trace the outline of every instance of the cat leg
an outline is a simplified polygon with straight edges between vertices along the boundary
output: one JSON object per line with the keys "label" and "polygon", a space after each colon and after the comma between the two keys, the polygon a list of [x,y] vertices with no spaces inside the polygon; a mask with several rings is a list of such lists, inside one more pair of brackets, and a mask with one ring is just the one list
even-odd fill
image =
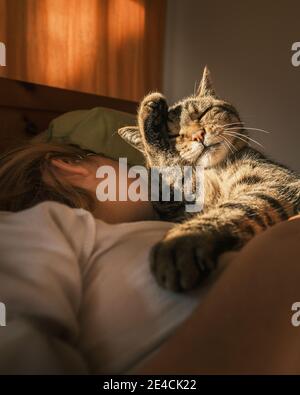
{"label": "cat leg", "polygon": [[256,234],[265,230],[268,226],[263,217],[259,213],[267,211],[267,207],[261,207],[250,211],[245,204],[235,202],[214,208],[203,214],[199,214],[183,223],[175,226],[167,233],[164,239],[153,248],[151,256],[151,269],[158,282],[163,287],[175,291],[185,291],[193,288],[205,280],[215,268],[220,254],[224,252],[239,249]]}
{"label": "cat leg", "polygon": [[[173,150],[170,145],[168,125],[168,108],[166,100],[162,94],[158,93],[151,93],[144,98],[140,106],[138,113],[138,122],[144,146],[144,154],[146,158],[148,167],[151,168],[151,172],[150,181],[153,181],[153,175],[164,174],[162,178],[157,177],[160,184],[159,188],[160,194],[158,201],[152,201],[153,206],[159,215],[160,219],[177,222],[182,221],[184,214],[184,201],[175,201],[174,194],[174,180],[172,175],[172,171],[179,163],[179,156]],[[163,186],[170,189],[170,201],[162,201],[161,191]]]}
{"label": "cat leg", "polygon": [[[147,166],[152,169],[149,173],[149,185],[152,185],[154,174],[156,174],[156,179],[159,183],[159,187],[160,195],[154,200],[152,200],[152,204],[159,215],[160,219],[177,222],[182,221],[184,214],[184,202],[175,200],[174,195],[174,181],[172,175],[172,170],[179,164],[178,155],[171,149],[169,140],[168,129],[168,107],[165,98],[159,93],[151,93],[144,98],[139,108],[138,115],[138,126],[132,126],[124,127],[118,130],[119,135],[130,144],[143,153]],[[163,201],[161,195],[162,181],[166,187],[170,189],[170,201]],[[164,177],[159,178],[158,174],[164,174]]]}
{"label": "cat leg", "polygon": [[173,165],[179,158],[172,149],[170,145],[168,125],[168,108],[166,100],[162,94],[158,93],[151,93],[144,98],[140,105],[138,112],[138,126],[130,126],[124,127],[118,130],[118,134],[128,143],[143,153],[147,162],[148,167],[165,167],[172,164]]}
{"label": "cat leg", "polygon": [[170,156],[170,144],[168,132],[168,106],[166,100],[162,94],[155,92],[157,93],[152,93],[146,96],[141,103],[138,113],[138,121],[139,129],[142,137],[149,168],[150,167],[160,167],[168,165],[168,159]]}

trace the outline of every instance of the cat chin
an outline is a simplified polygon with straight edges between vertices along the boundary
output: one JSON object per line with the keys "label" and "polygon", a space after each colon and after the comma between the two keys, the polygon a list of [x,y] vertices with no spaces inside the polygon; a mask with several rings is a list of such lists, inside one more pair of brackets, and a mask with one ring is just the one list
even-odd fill
{"label": "cat chin", "polygon": [[196,161],[195,165],[198,166],[200,166],[204,168],[206,168],[213,167],[215,164],[215,162],[212,154],[207,154],[202,156]]}
{"label": "cat chin", "polygon": [[226,152],[220,151],[216,151],[214,152],[210,152],[203,155],[198,158],[195,164],[196,166],[200,166],[204,168],[208,168],[213,167],[217,165],[224,160],[227,155],[226,156]]}

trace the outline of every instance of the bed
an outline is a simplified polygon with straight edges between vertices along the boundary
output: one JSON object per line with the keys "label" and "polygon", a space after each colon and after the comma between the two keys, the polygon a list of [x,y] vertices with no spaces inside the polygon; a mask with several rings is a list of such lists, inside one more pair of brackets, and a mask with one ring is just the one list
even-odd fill
{"label": "bed", "polygon": [[[61,204],[45,202],[31,209],[16,213],[0,212],[0,248],[1,252],[0,279],[0,303],[5,302],[7,309],[7,327],[1,328],[0,345],[0,374],[7,373],[35,374],[40,373],[79,374],[130,373],[156,351],[180,323],[184,321],[198,305],[210,286],[201,289],[192,294],[174,295],[159,288],[150,274],[148,256],[151,248],[172,225],[167,223],[158,226],[158,221],[152,221],[129,224],[108,225],[102,221],[95,222],[91,214],[84,210],[75,211]],[[38,135],[46,129],[52,120],[63,113],[75,110],[88,109],[99,106],[135,114],[138,103],[123,100],[0,78],[0,154]],[[82,266],[83,254],[87,264]],[[19,248],[14,248],[17,240]],[[87,239],[86,235],[94,235]]]}

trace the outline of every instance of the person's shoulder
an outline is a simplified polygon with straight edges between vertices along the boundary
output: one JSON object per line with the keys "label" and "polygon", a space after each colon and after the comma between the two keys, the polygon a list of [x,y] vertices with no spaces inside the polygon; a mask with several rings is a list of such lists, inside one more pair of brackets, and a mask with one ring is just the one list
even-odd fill
{"label": "person's shoulder", "polygon": [[53,201],[45,201],[34,206],[21,212],[26,213],[24,212],[43,215],[54,215],[56,214],[65,218],[68,217],[80,217],[84,216],[93,218],[92,214],[88,211],[82,208],[72,208],[65,204]]}
{"label": "person's shoulder", "polygon": [[63,212],[75,213],[78,215],[83,215],[87,213],[88,213],[88,211],[84,209],[79,208],[72,208],[68,206],[65,204],[53,201],[44,201],[33,206],[25,209],[13,212],[9,211],[0,211],[0,215],[3,216],[27,215],[31,213],[44,213],[56,211]]}
{"label": "person's shoulder", "polygon": [[88,211],[82,208],[72,208],[64,204],[56,202],[48,201],[39,204],[35,206],[31,209],[33,215],[49,218],[64,228],[66,227],[76,229],[80,226],[95,226],[95,219],[92,214]]}
{"label": "person's shoulder", "polygon": [[44,227],[53,223],[61,229],[67,229],[74,230],[80,227],[95,227],[95,220],[92,214],[87,210],[80,208],[72,208],[62,203],[51,201],[45,201],[26,209],[16,212],[0,211],[0,222],[5,223],[25,223],[34,227],[42,226]]}

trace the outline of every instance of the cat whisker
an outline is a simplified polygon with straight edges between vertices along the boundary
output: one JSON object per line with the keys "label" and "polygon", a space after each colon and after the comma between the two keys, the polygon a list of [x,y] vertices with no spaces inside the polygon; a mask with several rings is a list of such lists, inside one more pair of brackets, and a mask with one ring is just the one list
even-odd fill
{"label": "cat whisker", "polygon": [[[260,131],[264,133],[269,134],[270,132],[271,131],[267,131],[263,129],[258,128],[246,127],[233,127],[231,128],[230,126],[230,130],[242,130],[240,129],[255,131]],[[224,127],[226,126],[225,124]]]}
{"label": "cat whisker", "polygon": [[[237,149],[232,142],[228,139],[227,139],[229,144],[231,145],[235,152],[236,150],[237,152]],[[225,136],[224,135],[224,137],[225,137]]]}
{"label": "cat whisker", "polygon": [[240,125],[244,125],[244,122],[233,122],[235,123],[231,123],[223,125],[221,126],[224,128],[230,126]]}
{"label": "cat whisker", "polygon": [[196,96],[197,88],[198,84],[197,79],[194,84],[194,96]]}
{"label": "cat whisker", "polygon": [[247,139],[249,141],[251,141],[256,144],[260,146],[261,147],[263,147],[263,145],[256,140],[255,140],[250,137],[246,135],[241,133],[233,132],[224,131],[224,133],[230,135],[234,137],[241,137]]}
{"label": "cat whisker", "polygon": [[252,138],[247,135],[233,131],[227,130],[225,128],[224,132],[231,133],[233,135],[240,136],[249,140],[261,146],[262,146],[258,141]]}
{"label": "cat whisker", "polygon": [[230,134],[226,134],[229,136],[234,137],[244,142],[249,145],[250,144],[249,141],[245,140],[239,136],[235,136]]}
{"label": "cat whisker", "polygon": [[233,155],[235,150],[236,152],[236,147],[234,147],[234,146],[225,136],[221,136],[223,137],[223,141],[225,142],[227,146],[230,150],[232,153]]}
{"label": "cat whisker", "polygon": [[[250,141],[258,145],[263,148],[265,147],[260,143],[257,141],[253,139],[248,136],[244,135],[240,133],[234,132],[228,132],[226,129],[223,133],[233,137],[239,138],[240,140],[245,142],[249,144],[249,140]],[[248,139],[248,142],[247,140],[243,140],[243,138]]]}

